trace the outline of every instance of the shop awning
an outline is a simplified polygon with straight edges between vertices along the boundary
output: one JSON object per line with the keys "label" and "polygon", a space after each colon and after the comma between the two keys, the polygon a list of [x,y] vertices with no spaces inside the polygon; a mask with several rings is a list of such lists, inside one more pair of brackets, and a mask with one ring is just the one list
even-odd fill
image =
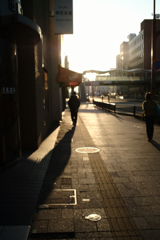
{"label": "shop awning", "polygon": [[81,85],[79,84],[82,83],[82,74],[78,73],[62,67],[60,65],[59,67],[59,74],[57,78],[57,82],[60,83],[61,83],[62,86],[70,87],[75,86]]}
{"label": "shop awning", "polygon": [[16,41],[17,44],[29,44],[34,45],[38,43],[41,39],[42,35],[41,34],[41,30],[39,26],[34,22],[30,19],[23,15],[19,14],[16,13],[11,15],[3,16],[0,17],[0,36],[14,42]]}

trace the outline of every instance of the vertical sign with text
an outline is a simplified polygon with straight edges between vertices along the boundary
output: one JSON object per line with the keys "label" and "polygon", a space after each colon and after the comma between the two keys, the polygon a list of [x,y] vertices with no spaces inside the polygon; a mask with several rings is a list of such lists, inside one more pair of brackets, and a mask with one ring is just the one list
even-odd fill
{"label": "vertical sign with text", "polygon": [[72,0],[54,0],[54,16],[55,30],[55,34],[73,34],[73,4]]}

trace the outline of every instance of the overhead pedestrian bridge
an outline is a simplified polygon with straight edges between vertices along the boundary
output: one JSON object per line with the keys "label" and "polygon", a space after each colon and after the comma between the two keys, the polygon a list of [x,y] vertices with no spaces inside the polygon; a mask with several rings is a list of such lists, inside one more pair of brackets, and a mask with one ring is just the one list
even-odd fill
{"label": "overhead pedestrian bridge", "polygon": [[[88,73],[93,73],[97,74],[94,81],[85,81],[84,79],[85,85],[96,85],[94,86],[101,85],[131,85],[135,84],[142,85],[140,84],[147,85],[151,83],[151,70],[141,69],[123,70],[112,69],[107,71],[88,70],[83,72],[83,76]],[[156,81],[158,84],[159,86],[160,82],[160,70],[159,70],[157,71],[156,72]]]}

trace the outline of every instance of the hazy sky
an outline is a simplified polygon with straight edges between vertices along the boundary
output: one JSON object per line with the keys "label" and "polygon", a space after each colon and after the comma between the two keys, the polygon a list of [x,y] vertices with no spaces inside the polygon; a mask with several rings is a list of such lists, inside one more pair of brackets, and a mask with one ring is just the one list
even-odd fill
{"label": "hazy sky", "polygon": [[[104,71],[116,67],[116,57],[120,52],[120,44],[124,41],[128,41],[127,37],[130,33],[134,33],[138,34],[140,30],[140,23],[145,19],[153,19],[152,12],[153,14],[153,0],[73,0],[73,19],[74,31],[73,35],[64,35],[65,45],[65,51],[69,58],[70,69],[74,71],[81,72],[92,69]],[[160,0],[156,0],[156,13],[160,13]]]}

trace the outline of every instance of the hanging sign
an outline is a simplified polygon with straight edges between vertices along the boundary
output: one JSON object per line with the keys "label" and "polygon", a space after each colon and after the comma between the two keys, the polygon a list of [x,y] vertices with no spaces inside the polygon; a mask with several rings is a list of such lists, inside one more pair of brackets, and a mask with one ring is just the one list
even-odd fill
{"label": "hanging sign", "polygon": [[75,72],[68,69],[64,68],[60,66],[59,67],[59,73],[57,77],[57,82],[60,83],[65,83],[66,85],[73,86],[78,86],[81,82],[82,84],[82,74],[80,73]]}
{"label": "hanging sign", "polygon": [[78,86],[80,84],[77,82],[69,82],[69,86]]}
{"label": "hanging sign", "polygon": [[73,34],[73,4],[72,0],[54,0],[54,18],[55,30],[55,34]]}

